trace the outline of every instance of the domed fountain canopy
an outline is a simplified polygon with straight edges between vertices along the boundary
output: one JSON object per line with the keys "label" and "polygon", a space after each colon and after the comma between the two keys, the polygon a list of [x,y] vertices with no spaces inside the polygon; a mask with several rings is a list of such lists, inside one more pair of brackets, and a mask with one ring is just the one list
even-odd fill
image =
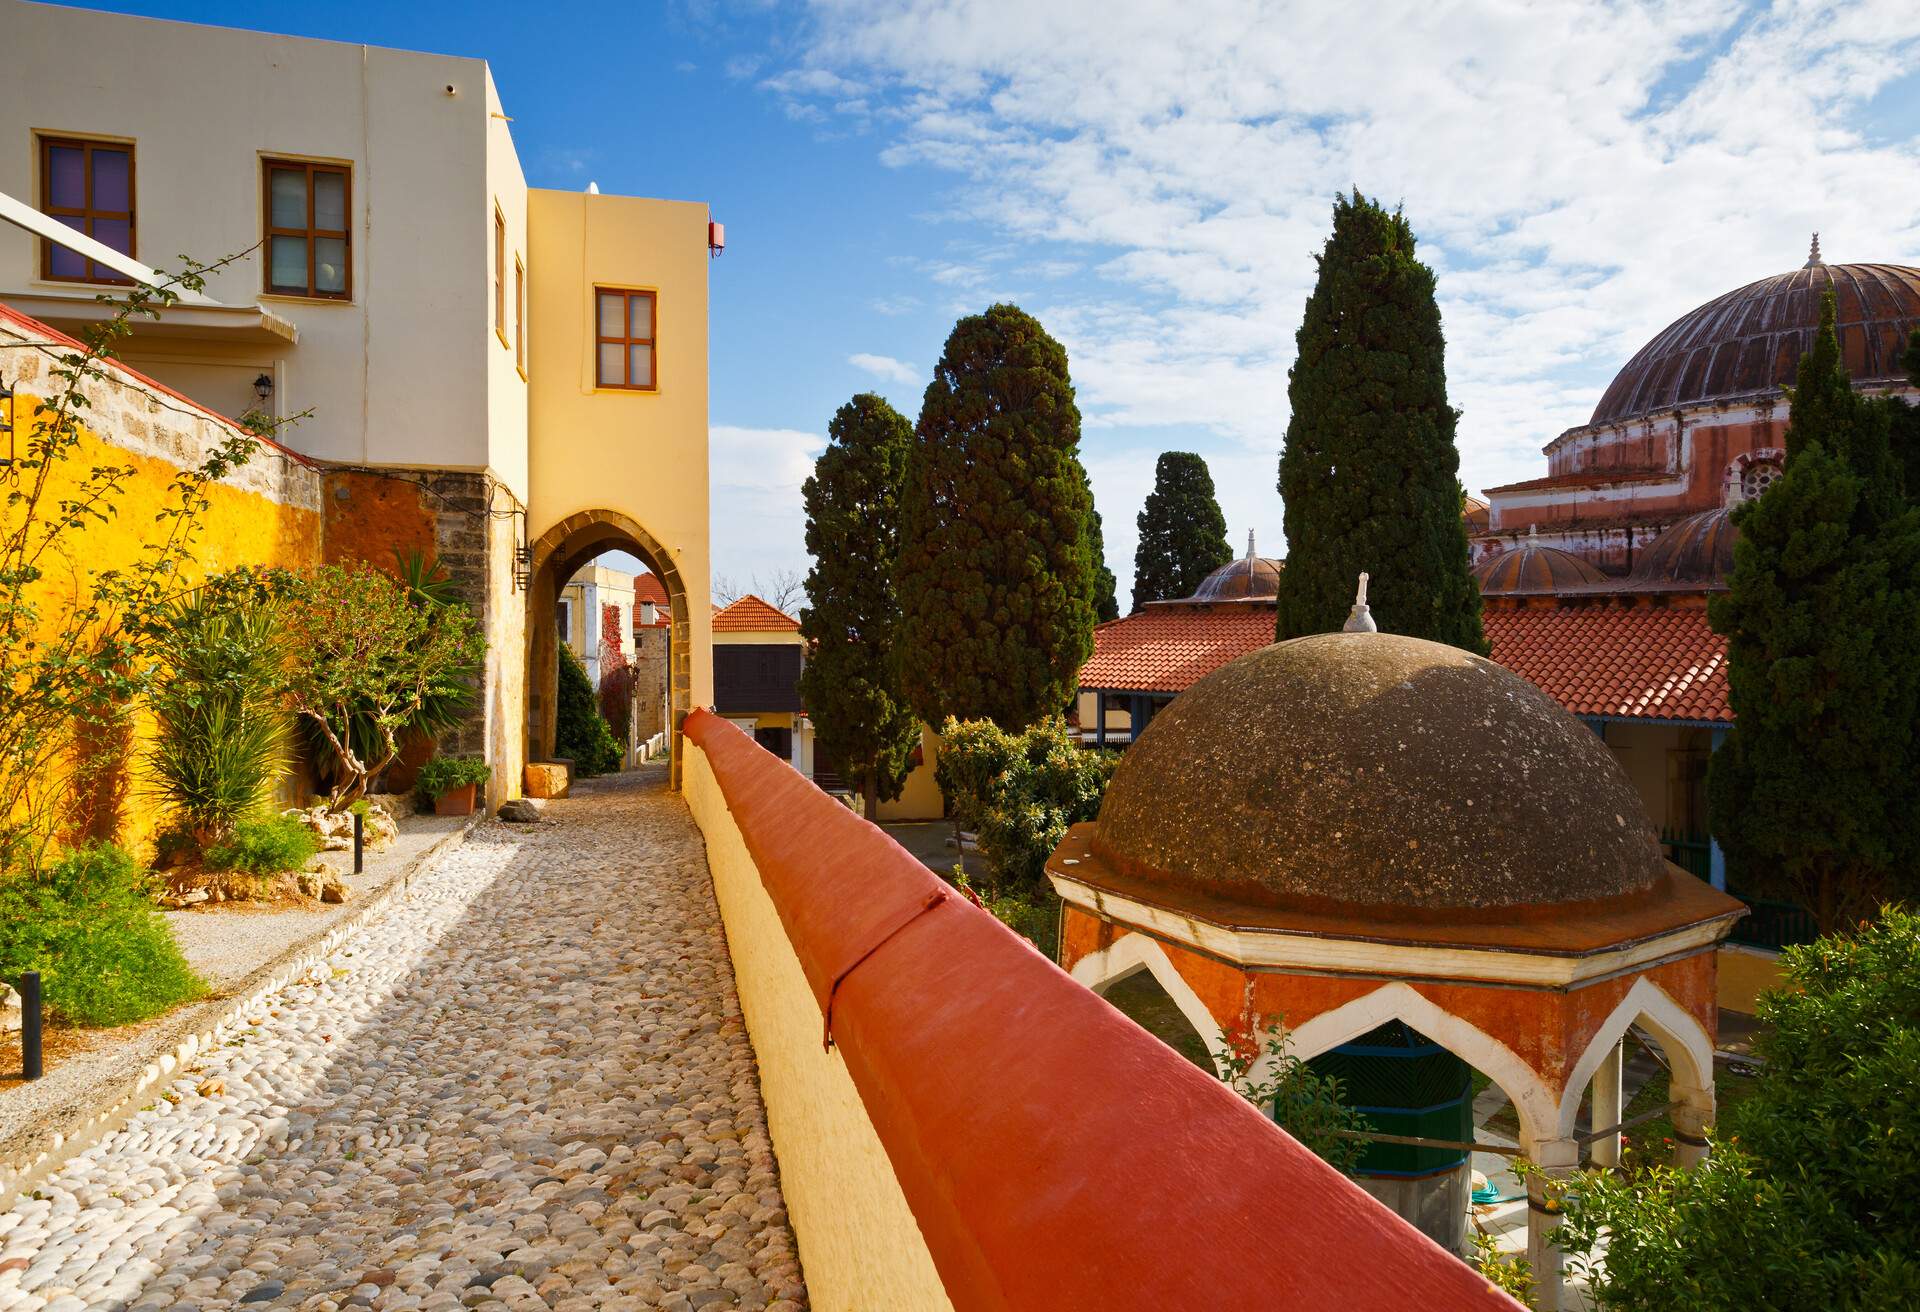
{"label": "domed fountain canopy", "polygon": [[1445,645],[1391,634],[1334,633],[1278,643],[1233,661],[1195,684],[1153,719],[1116,769],[1092,836],[1092,853],[1118,873],[1221,900],[1290,910],[1339,912],[1364,919],[1414,919],[1443,909],[1451,920],[1635,899],[1666,882],[1666,865],[1636,792],[1600,738],[1533,685],[1489,661]]}

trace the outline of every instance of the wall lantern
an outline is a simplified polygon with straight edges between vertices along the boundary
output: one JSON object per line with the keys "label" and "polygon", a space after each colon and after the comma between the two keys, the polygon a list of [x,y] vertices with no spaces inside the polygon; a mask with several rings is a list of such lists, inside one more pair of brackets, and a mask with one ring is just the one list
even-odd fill
{"label": "wall lantern", "polygon": [[270,374],[260,373],[253,382],[253,389],[257,397],[263,405],[269,401],[274,390],[274,381]]}
{"label": "wall lantern", "polygon": [[14,445],[15,393],[2,377],[0,380],[0,434],[6,435],[7,455],[0,463],[10,467],[13,463]]}
{"label": "wall lantern", "polygon": [[515,564],[514,579],[516,591],[530,592],[532,580],[532,548],[528,545],[517,545],[514,550]]}

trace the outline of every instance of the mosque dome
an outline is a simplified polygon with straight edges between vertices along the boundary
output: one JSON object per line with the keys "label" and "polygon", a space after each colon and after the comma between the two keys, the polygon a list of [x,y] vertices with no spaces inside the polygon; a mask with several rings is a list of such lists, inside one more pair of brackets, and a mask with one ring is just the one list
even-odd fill
{"label": "mosque dome", "polygon": [[1666,878],[1660,847],[1636,791],[1599,737],[1532,684],[1486,659],[1437,643],[1390,634],[1330,633],[1275,644],[1237,659],[1197,682],[1155,717],[1116,768],[1092,836],[1092,852],[1111,867],[1150,882],[1267,908],[1334,911],[1372,919],[1414,919],[1439,911],[1512,917],[1516,908],[1607,902],[1650,892]]}
{"label": "mosque dome", "polygon": [[1836,330],[1845,366],[1856,385],[1881,385],[1906,381],[1902,360],[1911,331],[1920,325],[1920,268],[1888,264],[1825,264],[1820,260],[1817,235],[1811,256],[1803,268],[1753,282],[1696,308],[1661,331],[1628,362],[1604,393],[1589,423],[1599,425],[1622,421],[1640,414],[1771,392],[1794,381],[1799,358],[1811,345],[1819,326],[1822,295],[1831,288],[1836,297]]}
{"label": "mosque dome", "polygon": [[1279,577],[1284,561],[1248,555],[1217,568],[1205,577],[1188,600],[1196,602],[1271,599],[1277,596]]}
{"label": "mosque dome", "polygon": [[1689,515],[1665,529],[1638,555],[1631,573],[1632,584],[1713,583],[1723,581],[1732,570],[1735,530],[1728,508],[1722,507]]}
{"label": "mosque dome", "polygon": [[1607,576],[1586,559],[1563,550],[1539,544],[1529,536],[1517,546],[1482,561],[1474,570],[1482,594],[1550,593],[1574,586],[1607,582]]}

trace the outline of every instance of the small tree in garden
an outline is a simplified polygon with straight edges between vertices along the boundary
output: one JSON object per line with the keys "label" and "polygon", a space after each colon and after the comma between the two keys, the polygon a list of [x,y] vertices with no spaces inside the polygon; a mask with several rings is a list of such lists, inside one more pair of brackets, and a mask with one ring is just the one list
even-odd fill
{"label": "small tree in garden", "polygon": [[601,712],[597,695],[582,663],[569,646],[561,642],[558,654],[555,751],[557,756],[573,762],[574,769],[580,776],[591,776],[620,770],[625,756]]}
{"label": "small tree in garden", "polygon": [[1319,1072],[1293,1054],[1289,1033],[1277,1019],[1262,1027],[1246,1022],[1224,1030],[1214,1052],[1221,1080],[1257,1108],[1270,1113],[1278,1124],[1311,1151],[1343,1173],[1351,1174],[1369,1146],[1366,1141],[1348,1136],[1373,1128],[1365,1116],[1346,1103],[1343,1081],[1337,1076]]}
{"label": "small tree in garden", "polygon": [[1216,499],[1214,484],[1204,458],[1193,452],[1164,452],[1157,458],[1155,483],[1137,519],[1138,532],[1132,605],[1136,611],[1150,601],[1190,597],[1207,575],[1233,558],[1225,517]]}
{"label": "small tree in garden", "polygon": [[112,313],[82,330],[79,344],[57,339],[34,344],[50,360],[47,389],[36,405],[23,385],[12,407],[14,459],[0,468],[0,501],[7,510],[0,528],[0,872],[38,867],[72,793],[64,766],[82,745],[124,750],[126,707],[149,685],[167,641],[167,607],[188,587],[185,579],[204,528],[208,488],[248,462],[261,446],[256,436],[305,416],[274,422],[252,417],[249,431],[229,431],[193,466],[175,474],[155,519],[155,530],[130,566],[97,569],[88,562],[87,533],[117,518],[137,470],[112,447],[90,452],[85,426],[93,388],[111,380],[109,361],[136,320],[153,317],[204,285],[206,275],[242,257],[245,251],[208,265],[188,260],[183,271],[103,300]]}
{"label": "small tree in garden", "polygon": [[[289,699],[295,711],[316,730],[338,768],[339,779],[329,795],[329,806],[336,811],[364,793],[368,782],[399,755],[401,735],[431,697],[446,695],[451,685],[482,658],[486,644],[464,605],[415,606],[404,583],[369,564],[327,565],[290,577],[284,622],[287,643],[295,656],[289,668]],[[352,728],[357,716],[372,729],[372,747],[357,746]]]}
{"label": "small tree in garden", "polygon": [[1091,653],[1096,589],[1088,520],[1093,508],[1086,475],[1078,459],[1080,423],[1064,349],[1034,318],[1003,303],[956,323],[927,390],[909,458],[902,504],[898,582],[901,620],[894,647],[903,694],[925,722],[986,718],[1011,731],[1062,711],[1075,693],[1078,670]]}
{"label": "small tree in garden", "polygon": [[800,612],[801,633],[811,646],[800,677],[800,693],[815,728],[817,750],[863,795],[866,818],[877,820],[879,801],[900,796],[921,728],[901,694],[893,649],[900,615],[894,577],[899,556],[900,503],[912,433],[910,423],[880,396],[862,393],[840,407],[828,425],[829,443],[802,489],[807,519],[806,546],[813,559],[804,590],[811,603]]}
{"label": "small tree in garden", "polygon": [[1588,1275],[1601,1307],[1629,1312],[1749,1312],[1820,1307],[1864,1311],[1912,1306],[1920,1274],[1920,1111],[1920,916],[1891,910],[1855,935],[1824,938],[1783,954],[1787,987],[1762,997],[1755,1053],[1762,1061],[1754,1092],[1725,1116],[1709,1162],[1689,1170],[1655,1166],[1636,1176],[1597,1172],[1581,1176],[1569,1197],[1559,1243]]}
{"label": "small tree in garden", "polygon": [[1472,576],[1458,490],[1457,414],[1447,399],[1442,328],[1432,271],[1415,258],[1415,237],[1406,217],[1356,193],[1336,199],[1333,225],[1297,337],[1298,357],[1289,374],[1290,419],[1278,468],[1289,554],[1279,582],[1277,632],[1280,639],[1339,630],[1350,608],[1358,574],[1372,572],[1372,613],[1382,629],[1486,653],[1478,588]]}
{"label": "small tree in garden", "polygon": [[942,727],[936,778],[951,805],[957,822],[976,831],[979,849],[993,871],[988,895],[1029,894],[1044,887],[1044,862],[1072,824],[1094,819],[1118,758],[1114,753],[1084,749],[1062,719],[1054,716],[1017,733],[1007,733],[989,721],[961,722],[949,719]]}
{"label": "small tree in garden", "polygon": [[1711,622],[1728,640],[1728,683],[1736,723],[1710,763],[1709,794],[1713,830],[1726,852],[1731,882],[1746,893],[1789,898],[1813,911],[1823,933],[1870,915],[1883,899],[1920,896],[1920,640],[1920,510],[1910,499],[1889,436],[1906,407],[1854,392],[1841,359],[1829,292],[1814,347],[1799,363],[1782,476],[1759,498],[1734,510],[1738,533],[1728,591],[1709,600]]}

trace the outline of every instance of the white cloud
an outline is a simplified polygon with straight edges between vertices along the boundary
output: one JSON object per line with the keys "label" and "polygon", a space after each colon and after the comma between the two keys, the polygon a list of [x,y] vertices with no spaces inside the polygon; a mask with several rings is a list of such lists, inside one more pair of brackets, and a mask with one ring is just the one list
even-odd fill
{"label": "white cloud", "polygon": [[826,443],[824,434],[793,429],[710,426],[710,515],[714,574],[738,578],[769,575],[783,568],[806,571],[801,487]]}
{"label": "white cloud", "polygon": [[[1221,490],[1255,476],[1277,530],[1271,463],[1287,421],[1286,370],[1335,192],[1353,186],[1405,206],[1439,279],[1466,478],[1476,487],[1543,473],[1540,445],[1585,417],[1611,373],[1663,324],[1727,289],[1797,266],[1816,227],[1830,260],[1909,260],[1920,254],[1920,136],[1876,133],[1871,103],[1920,59],[1920,9],[1906,0],[1872,0],[1844,7],[1789,0],[1764,9],[1731,0],[1653,0],[1526,9],[1491,0],[1440,7],[1413,0],[1356,6],[1193,0],[1180,6],[1033,4],[1028,0],[882,0],[858,6],[822,1],[800,59],[765,82],[793,102],[827,107],[857,85],[885,164],[930,166],[956,175],[944,216],[975,224],[982,241],[1029,253],[1013,267],[1041,274],[1091,262],[1100,278],[1052,285],[1037,312],[1069,348],[1090,434],[1159,425],[1203,425],[1251,463]],[[967,254],[919,267],[932,284],[977,299],[1008,254]],[[1114,467],[1099,486],[1112,546],[1141,489]]]}
{"label": "white cloud", "polygon": [[920,372],[912,365],[888,356],[863,353],[854,353],[848,357],[848,362],[857,368],[884,380],[896,382],[910,387],[921,380]]}

